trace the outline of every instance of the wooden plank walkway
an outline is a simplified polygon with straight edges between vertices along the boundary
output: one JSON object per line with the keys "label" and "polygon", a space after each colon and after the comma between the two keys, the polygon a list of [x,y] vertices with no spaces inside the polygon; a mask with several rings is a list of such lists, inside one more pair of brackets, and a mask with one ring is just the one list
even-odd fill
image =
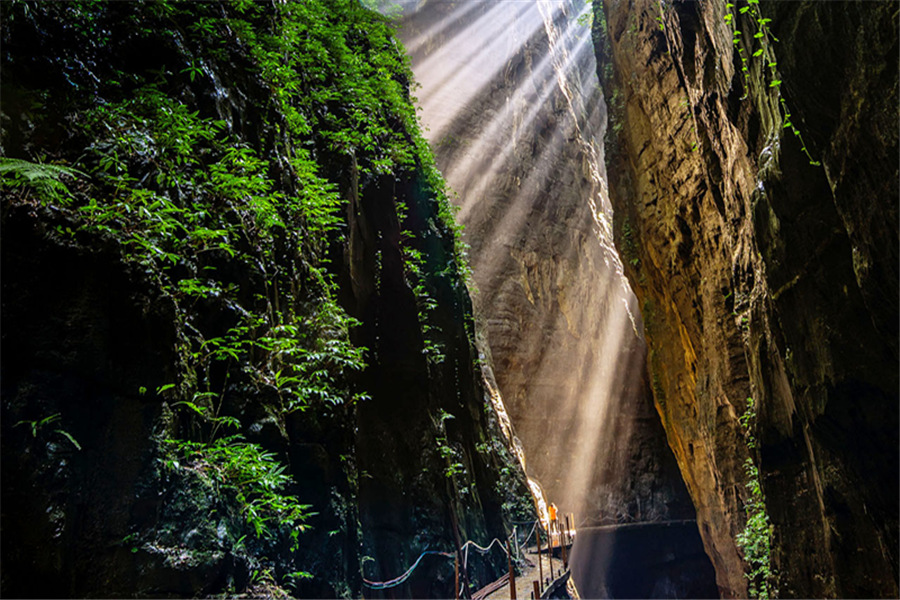
{"label": "wooden plank walkway", "polygon": [[[553,580],[546,583],[542,588],[544,592],[558,580],[566,577],[567,571],[560,575],[562,568],[562,561],[560,557],[560,550],[558,546],[554,547],[554,552],[552,558],[548,553],[545,546],[542,554],[538,554],[535,545],[528,548],[521,548],[522,556],[526,561],[526,565],[521,574],[516,577],[517,600],[530,600],[532,596],[533,582],[539,580],[539,572],[543,572],[545,580],[550,579],[551,560],[555,576]],[[503,585],[491,589],[487,594],[480,596],[478,600],[510,600],[510,589],[507,575],[503,578]],[[537,560],[541,561],[541,569],[538,568]],[[493,586],[490,584],[483,589]],[[475,600],[475,594],[471,597]]]}
{"label": "wooden plank walkway", "polygon": [[483,600],[496,591],[508,585],[509,581],[509,573],[505,573],[503,576],[472,594],[472,600]]}

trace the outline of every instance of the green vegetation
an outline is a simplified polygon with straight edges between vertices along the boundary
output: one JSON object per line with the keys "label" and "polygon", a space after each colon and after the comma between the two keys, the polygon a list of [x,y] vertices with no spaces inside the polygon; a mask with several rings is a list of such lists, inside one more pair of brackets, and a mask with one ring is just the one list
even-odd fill
{"label": "green vegetation", "polygon": [[247,443],[241,434],[218,438],[212,443],[195,442],[174,439],[166,440],[171,452],[166,465],[172,470],[189,469],[199,474],[223,491],[233,495],[243,512],[243,516],[258,538],[274,538],[279,534],[285,535],[290,541],[291,551],[296,550],[299,544],[299,534],[306,529],[305,521],[314,514],[309,511],[310,505],[300,504],[294,496],[285,493],[285,489],[292,483],[292,479],[284,473],[285,467],[272,452],[264,452],[258,444]]}
{"label": "green vegetation", "polygon": [[[30,149],[31,157],[0,160],[0,181],[7,193],[4,203],[28,204],[59,217],[53,234],[65,244],[116,246],[128,267],[153,284],[158,305],[172,307],[177,359],[163,386],[141,385],[138,395],[163,398],[174,411],[166,432],[160,438],[159,462],[171,476],[195,474],[236,503],[256,543],[286,543],[295,551],[312,512],[279,455],[247,440],[242,405],[261,401],[282,432],[289,418],[345,419],[355,403],[369,398],[357,381],[369,351],[350,340],[359,323],[340,306],[332,258],[346,238],[346,176],[365,182],[405,177],[417,181],[422,207],[398,205],[405,276],[415,297],[429,366],[445,360],[434,320],[436,279],[468,280],[465,250],[444,183],[420,130],[409,90],[412,75],[403,49],[395,41],[391,22],[355,0],[309,0],[287,3],[188,3],[162,0],[145,3],[81,2],[39,5],[12,3],[2,8],[6,23],[26,23],[35,18],[66,24],[67,44],[113,59],[92,67],[67,62],[74,85],[20,92],[31,99],[36,123],[53,122],[53,107],[64,107],[70,154],[54,148]],[[121,56],[121,43],[109,31],[129,30],[129,44],[159,49],[158,63],[135,70]],[[436,258],[431,237],[452,238],[452,247]],[[30,423],[35,438],[53,419]],[[450,460],[448,478],[458,473],[461,463]],[[305,571],[293,571],[287,579],[306,579]],[[416,220],[430,210],[424,226]]]}
{"label": "green vegetation", "polygon": [[[759,0],[746,0],[746,4],[742,6],[740,0],[725,3],[726,11],[724,20],[731,25],[733,34],[733,44],[739,53],[744,81],[744,95],[741,99],[746,99],[750,92],[750,58],[756,58],[765,62],[770,73],[767,88],[778,88],[782,83],[777,71],[777,62],[772,44],[779,41],[771,32],[769,25],[771,19],[763,17],[759,7]],[[811,166],[822,166],[819,161],[814,160],[808,149],[800,131],[793,122],[784,96],[778,91],[780,105],[783,116],[783,128],[791,130],[800,142],[802,151],[807,157]],[[739,30],[737,21],[740,15],[747,15],[744,20],[756,30],[745,35]],[[748,35],[752,32],[752,38]]]}
{"label": "green vegetation", "polygon": [[[428,291],[428,276],[424,257],[421,251],[411,246],[406,246],[402,248],[405,274],[408,283],[412,289],[416,299],[420,324],[424,342],[423,351],[430,365],[437,365],[445,360],[443,345],[432,334],[436,327],[430,323],[434,312],[437,308],[437,303]],[[411,232],[405,230],[402,235],[412,237]]]}
{"label": "green vegetation", "polygon": [[623,257],[633,268],[638,269],[641,263],[639,247],[634,234],[629,218],[626,214],[621,221],[621,244]]}
{"label": "green vegetation", "polygon": [[593,23],[594,15],[592,3],[590,0],[588,0],[585,5],[581,13],[577,17],[576,21],[579,26],[591,26]]}
{"label": "green vegetation", "polygon": [[459,449],[452,445],[449,441],[445,423],[448,420],[455,419],[454,415],[440,409],[436,423],[438,434],[436,437],[438,451],[445,463],[444,473],[445,477],[453,483],[460,494],[465,494],[469,491],[465,483],[457,478],[458,475],[465,474],[466,470],[462,462],[462,454]]}
{"label": "green vegetation", "polygon": [[72,180],[84,174],[75,169],[58,165],[34,163],[19,159],[5,158],[0,158],[0,183],[2,187],[14,190],[28,190],[42,202],[64,205],[68,204],[72,195],[63,180]]}
{"label": "green vegetation", "polygon": [[598,64],[597,70],[600,84],[604,90],[608,111],[608,121],[604,141],[607,157],[614,160],[624,148],[623,130],[624,120],[624,95],[615,79],[612,58],[612,47],[602,1],[589,3],[592,11],[591,33],[596,53]]}
{"label": "green vegetation", "polygon": [[[55,413],[47,417],[36,420],[25,420],[17,422],[14,426],[27,425],[31,428],[32,438],[37,438],[39,434],[43,431],[45,426],[56,423],[60,420],[60,413]],[[53,432],[59,434],[69,441],[77,450],[82,450],[81,446],[73,436],[68,432],[58,427],[53,429]]]}
{"label": "green vegetation", "polygon": [[[778,595],[774,585],[776,574],[770,563],[772,529],[766,509],[764,495],[762,491],[758,470],[752,458],[747,458],[744,464],[744,469],[748,481],[746,486],[749,491],[749,498],[745,503],[747,522],[743,531],[738,534],[736,540],[738,546],[743,552],[750,569],[745,575],[749,581],[749,595],[754,598],[766,599]],[[753,398],[747,398],[747,407],[740,420],[748,447],[753,453],[757,446],[755,437],[751,431],[756,418],[756,413]]]}
{"label": "green vegetation", "polygon": [[665,3],[661,0],[658,2],[659,14],[655,17],[660,31],[665,32]]}

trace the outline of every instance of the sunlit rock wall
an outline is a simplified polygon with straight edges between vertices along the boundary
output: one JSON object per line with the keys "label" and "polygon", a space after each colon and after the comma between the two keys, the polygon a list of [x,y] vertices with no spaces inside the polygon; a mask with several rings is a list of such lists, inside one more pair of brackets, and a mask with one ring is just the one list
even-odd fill
{"label": "sunlit rock wall", "polygon": [[693,514],[648,398],[640,317],[610,239],[601,143],[606,110],[598,87],[588,26],[575,20],[581,7],[566,2],[504,2],[426,3],[403,21],[400,34],[412,58],[424,123],[440,167],[458,195],[459,219],[465,226],[477,291],[474,297],[499,387],[527,456],[527,470],[564,512],[574,511],[578,521],[623,521],[689,517]]}
{"label": "sunlit rock wall", "polygon": [[[741,464],[751,453],[738,420],[749,396],[757,400],[759,449],[751,455],[760,466],[767,507],[774,528],[773,566],[778,570],[778,594],[788,597],[893,597],[897,596],[898,440],[898,167],[897,134],[898,43],[896,3],[761,2],[762,17],[769,18],[778,78],[756,57],[758,22],[740,1],[735,8],[737,28],[750,41],[746,81],[723,3],[624,1],[599,2],[595,30],[601,78],[612,108],[607,148],[616,242],[641,305],[649,351],[649,369],[656,406],[694,502],[708,554],[714,562],[723,596],[746,597],[747,585],[735,536],[745,525],[746,478]],[[812,156],[823,166],[811,165],[797,138],[781,124],[780,92]]]}

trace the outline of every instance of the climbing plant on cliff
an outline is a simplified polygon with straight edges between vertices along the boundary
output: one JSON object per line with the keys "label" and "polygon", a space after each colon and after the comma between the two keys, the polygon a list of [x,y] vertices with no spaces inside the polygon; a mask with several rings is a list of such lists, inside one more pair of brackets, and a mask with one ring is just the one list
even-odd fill
{"label": "climbing plant on cliff", "polygon": [[[724,19],[732,28],[733,44],[740,58],[744,87],[744,100],[749,96],[751,88],[751,60],[761,60],[769,72],[768,82],[766,85],[765,68],[758,69],[764,80],[759,83],[770,88],[776,88],[783,118],[782,123],[783,129],[790,129],[801,144],[801,151],[806,155],[811,166],[822,166],[819,161],[814,160],[805,143],[801,132],[794,122],[785,98],[779,89],[782,83],[777,70],[777,61],[772,43],[779,41],[772,33],[769,26],[771,19],[763,16],[759,7],[759,0],[747,0],[742,6],[740,0],[733,2],[726,2]],[[745,22],[749,28],[745,31],[739,29],[738,20],[741,15],[746,15]]]}
{"label": "climbing plant on cliff", "polygon": [[[426,227],[435,237],[450,233],[456,244],[440,267],[466,277],[464,250],[441,175],[420,132],[409,90],[412,73],[387,20],[355,0],[306,0],[302,2],[158,2],[141,3],[3,3],[3,39],[19,43],[19,53],[4,65],[3,150],[19,158],[0,161],[5,209],[14,204],[42,215],[55,242],[82,251],[113,247],[127,270],[153,290],[154,303],[171,308],[175,355],[160,386],[146,382],[132,393],[170,407],[159,447],[160,461],[171,478],[199,475],[238,506],[247,529],[260,545],[286,542],[294,550],[312,509],[301,501],[304,491],[288,474],[284,454],[267,448],[258,434],[259,412],[282,437],[292,419],[312,422],[352,419],[354,404],[367,398],[356,375],[365,368],[367,349],[352,343],[353,330],[360,323],[341,308],[334,259],[346,239],[347,180],[369,181],[413,172],[423,180],[424,202],[434,209]],[[418,301],[426,343],[434,304],[428,282],[440,274],[434,264],[426,268],[424,235],[421,231],[403,238],[410,285]],[[425,349],[431,362],[441,362],[440,348],[432,341]]]}
{"label": "climbing plant on cliff", "polygon": [[[746,458],[744,465],[749,497],[745,504],[747,522],[744,529],[736,536],[737,545],[743,552],[750,569],[745,575],[749,581],[749,593],[751,597],[766,599],[776,595],[777,591],[774,587],[775,573],[771,566],[771,527],[765,504],[765,499],[761,486],[758,469],[752,458]],[[740,420],[748,447],[753,453],[757,446],[752,430],[756,415],[753,398],[747,398],[747,407]]]}

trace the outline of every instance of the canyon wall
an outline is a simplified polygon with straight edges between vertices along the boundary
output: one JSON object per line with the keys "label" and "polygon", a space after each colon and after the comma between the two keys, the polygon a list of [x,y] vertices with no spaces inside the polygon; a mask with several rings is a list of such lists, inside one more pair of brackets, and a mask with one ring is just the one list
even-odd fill
{"label": "canyon wall", "polygon": [[[453,552],[468,538],[484,545],[535,515],[523,471],[502,434],[478,362],[471,305],[443,184],[416,126],[408,91],[411,76],[386,21],[352,0],[297,3],[3,3],[2,152],[2,184],[2,595],[13,597],[97,597],[231,595],[325,597],[450,597],[454,586]],[[474,562],[463,581],[477,587],[505,572],[507,562],[496,556]],[[382,591],[362,583],[397,578],[427,549],[451,554],[426,556],[410,580]]]}
{"label": "canyon wall", "polygon": [[412,59],[423,122],[436,159],[453,190],[472,263],[476,312],[485,338],[483,347],[526,456],[528,471],[563,512],[575,512],[578,523],[616,522],[692,518],[694,513],[652,408],[643,364],[646,353],[637,306],[612,243],[601,142],[607,113],[597,82],[588,26],[577,18],[584,4],[564,2],[478,2],[455,4],[426,1],[402,20],[400,34]]}
{"label": "canyon wall", "polygon": [[[896,3],[884,2],[671,2],[608,0],[594,3],[593,31],[600,79],[610,108],[606,150],[615,237],[628,277],[640,303],[649,352],[648,369],[655,405],[695,506],[706,550],[714,564],[723,597],[747,597],[746,565],[734,539],[745,528],[748,476],[743,464],[749,457],[758,468],[772,530],[771,560],[778,594],[787,597],[896,597],[898,574],[898,21]],[[740,420],[751,397],[756,407],[748,422],[758,443],[753,448]]]}

